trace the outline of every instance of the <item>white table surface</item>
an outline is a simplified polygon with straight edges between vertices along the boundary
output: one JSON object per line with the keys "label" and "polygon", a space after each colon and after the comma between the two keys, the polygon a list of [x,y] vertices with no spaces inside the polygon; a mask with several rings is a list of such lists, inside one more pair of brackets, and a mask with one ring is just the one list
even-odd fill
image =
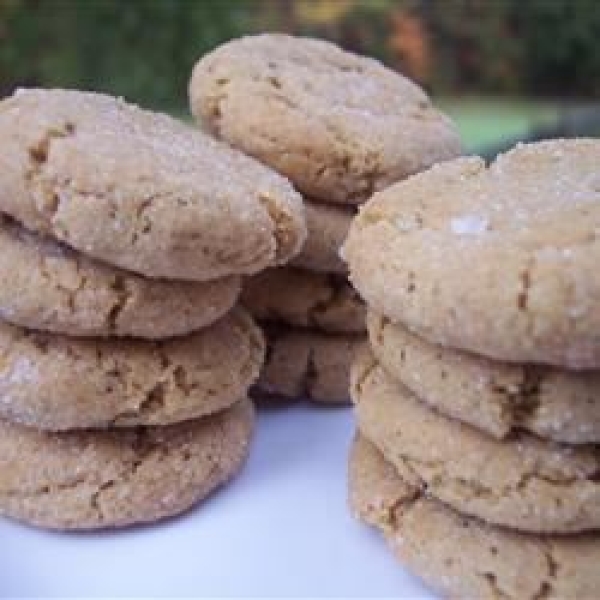
{"label": "white table surface", "polygon": [[433,595],[398,565],[377,533],[356,522],[349,514],[346,501],[346,457],[353,431],[351,410],[321,409],[300,403],[282,408],[262,409],[249,463],[240,476],[191,512],[162,524],[104,533],[64,534],[41,531],[0,519],[0,597],[47,596],[135,596],[340,597],[392,597],[431,600]]}

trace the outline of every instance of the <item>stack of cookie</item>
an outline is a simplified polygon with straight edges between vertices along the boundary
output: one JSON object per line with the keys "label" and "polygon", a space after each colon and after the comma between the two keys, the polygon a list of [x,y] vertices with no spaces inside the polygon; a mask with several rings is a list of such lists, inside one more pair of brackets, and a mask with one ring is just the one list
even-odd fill
{"label": "stack of cookie", "polygon": [[183,511],[229,478],[243,465],[255,420],[247,394],[264,361],[264,339],[248,314],[235,306],[240,292],[240,276],[286,260],[300,248],[306,234],[301,199],[286,180],[253,160],[170,118],[150,113],[108,96],[60,90],[23,90],[0,103],[0,277],[0,513],[45,527],[66,528],[108,527],[158,519]]}
{"label": "stack of cookie", "polygon": [[454,597],[501,598],[593,598],[600,588],[600,535],[600,372],[600,169],[600,142],[596,140],[560,140],[516,147],[488,167],[478,158],[459,159],[435,167],[375,196],[353,225],[344,248],[353,281],[369,305],[370,350],[353,366],[352,391],[360,433],[352,452],[350,474],[351,501],[358,516],[382,529],[398,556],[435,587]]}
{"label": "stack of cookie", "polygon": [[258,386],[264,392],[278,396],[305,397],[324,402],[348,402],[349,366],[357,348],[365,339],[364,306],[347,281],[347,269],[338,254],[357,207],[375,191],[442,160],[457,156],[462,151],[458,137],[450,122],[434,108],[421,88],[375,61],[354,55],[323,41],[268,34],[240,39],[226,44],[201,59],[195,67],[189,87],[191,109],[203,128],[288,177],[305,198],[309,237],[300,255],[287,267],[269,271],[246,283],[243,302],[266,327],[269,356]]}

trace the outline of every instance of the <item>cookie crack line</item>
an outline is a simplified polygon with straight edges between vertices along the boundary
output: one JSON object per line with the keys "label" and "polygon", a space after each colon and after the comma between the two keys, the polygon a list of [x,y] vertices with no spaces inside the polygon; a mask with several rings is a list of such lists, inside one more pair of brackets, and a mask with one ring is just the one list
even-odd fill
{"label": "cookie crack line", "polygon": [[557,579],[559,567],[559,563],[554,559],[549,542],[544,540],[542,543],[541,551],[546,562],[547,570],[547,574],[546,579],[540,582],[540,586],[537,592],[532,596],[532,600],[546,600],[553,596],[554,587],[554,583]]}
{"label": "cookie crack line", "polygon": [[86,477],[78,477],[69,481],[53,483],[46,483],[30,490],[10,489],[6,489],[2,491],[2,495],[13,498],[34,498],[51,494],[57,491],[68,491],[89,483]]}
{"label": "cookie crack line", "polygon": [[61,198],[54,186],[44,179],[44,170],[49,160],[53,143],[72,137],[76,134],[76,127],[72,122],[67,121],[60,127],[48,129],[38,142],[29,149],[28,153],[30,166],[26,174],[26,181],[33,186],[32,194],[35,208],[46,218],[53,222],[56,215],[59,210]]}
{"label": "cookie crack line", "polygon": [[101,501],[101,496],[109,489],[115,486],[116,482],[115,480],[111,479],[99,485],[96,491],[91,495],[90,500],[90,505],[92,509],[96,512],[97,517],[100,522],[104,521],[104,512],[102,508]]}
{"label": "cookie crack line", "polygon": [[108,312],[106,318],[106,322],[109,330],[115,332],[118,328],[118,322],[121,315],[126,308],[134,293],[128,288],[125,278],[121,276],[116,276],[111,286],[111,288],[116,294],[115,302]]}
{"label": "cookie crack line", "polygon": [[499,585],[495,574],[491,572],[478,572],[477,574],[486,584],[490,591],[490,598],[493,598],[495,600],[511,600],[512,596],[509,594],[505,593]]}

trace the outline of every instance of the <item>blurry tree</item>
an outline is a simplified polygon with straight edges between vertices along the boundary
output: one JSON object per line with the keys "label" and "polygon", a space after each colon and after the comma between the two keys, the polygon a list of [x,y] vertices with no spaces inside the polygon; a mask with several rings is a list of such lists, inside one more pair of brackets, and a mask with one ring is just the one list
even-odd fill
{"label": "blurry tree", "polygon": [[409,77],[421,83],[429,82],[431,77],[432,57],[430,38],[428,25],[423,17],[416,12],[404,9],[400,9],[393,12],[391,18],[392,32],[390,36],[389,46],[393,56],[397,58],[401,66],[401,70]]}
{"label": "blurry tree", "polygon": [[527,88],[534,90],[539,93],[565,95],[600,94],[600,2],[596,0],[529,0],[522,3],[517,14],[519,33],[523,41],[524,63],[524,74]]}
{"label": "blurry tree", "polygon": [[224,41],[246,33],[274,30],[328,38],[349,49],[379,58],[438,92],[506,92],[581,95],[600,93],[600,0],[110,0],[0,0],[0,94],[7,94],[17,85],[64,86],[103,90],[125,96],[146,105],[181,111],[185,109],[187,81],[193,64],[201,54]]}
{"label": "blurry tree", "polygon": [[514,16],[523,2],[518,0],[424,0],[420,2],[421,11],[426,17],[430,25],[433,41],[435,45],[436,78],[432,83],[439,89],[513,92],[523,88],[521,78],[522,49],[515,34]]}
{"label": "blurry tree", "polygon": [[0,31],[5,38],[0,46],[0,91],[6,93],[17,85],[50,85],[103,90],[122,95],[147,105],[183,108],[186,102],[186,86],[193,63],[201,54],[230,38],[253,30],[253,3],[246,0],[133,0],[126,2],[115,0],[0,0]]}

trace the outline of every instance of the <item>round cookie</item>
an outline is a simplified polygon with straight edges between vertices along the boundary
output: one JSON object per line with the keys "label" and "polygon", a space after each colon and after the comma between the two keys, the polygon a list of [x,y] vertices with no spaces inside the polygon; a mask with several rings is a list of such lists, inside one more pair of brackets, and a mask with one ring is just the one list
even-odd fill
{"label": "round cookie", "polygon": [[169,426],[116,430],[51,433],[38,431],[0,420],[0,514],[40,526],[57,529],[89,529],[115,527],[154,521],[183,512],[233,476],[241,467],[247,455],[254,424],[254,410],[249,400],[243,400],[225,411],[205,418]]}
{"label": "round cookie", "polygon": [[345,278],[338,275],[315,273],[309,271],[284,267],[266,271],[247,280],[244,284],[241,301],[257,320],[282,323],[299,327],[310,327],[327,332],[340,333],[361,333],[365,331],[366,308],[363,302]]}
{"label": "round cookie", "polygon": [[359,436],[354,442],[351,452],[349,470],[350,507],[357,517],[381,530],[398,559],[445,596],[453,598],[476,598],[482,600],[497,600],[595,598],[600,585],[600,573],[597,566],[600,559],[600,538],[597,533],[566,536],[546,536],[520,533],[486,524],[476,519],[460,515],[440,502],[427,496],[407,471],[397,472],[371,443]]}
{"label": "round cookie", "polygon": [[461,154],[461,143],[455,129],[449,120],[433,107],[425,92],[412,82],[374,60],[346,52],[329,42],[277,34],[265,34],[233,40],[201,58],[194,68],[189,87],[191,111],[213,134],[286,175],[300,191],[308,196],[333,202],[355,204],[367,199],[373,192],[442,160]]}
{"label": "round cookie", "polygon": [[410,391],[390,379],[372,357],[362,357],[353,368],[351,378],[351,396],[355,404],[358,426],[361,432],[378,447],[389,461],[400,469],[408,469],[426,485],[429,493],[462,513],[480,518],[485,521],[526,531],[567,533],[595,529],[600,526],[600,449],[595,445],[565,446],[525,434],[516,434],[504,441],[499,441],[469,426],[442,416],[421,403]]}
{"label": "round cookie", "polygon": [[350,367],[354,357],[365,341],[364,336],[338,335],[329,335],[317,332],[299,330],[291,328],[268,328],[265,333],[267,340],[267,359],[253,394],[258,397],[262,396],[307,399],[321,403],[347,404],[349,400],[349,381]]}
{"label": "round cookie", "polygon": [[428,343],[400,325],[393,323],[388,319],[371,311],[366,316],[371,347],[376,358],[392,378],[402,383],[418,397],[446,415],[468,423],[498,438],[506,438],[516,429],[525,429],[542,437],[565,443],[576,444],[600,442],[600,371],[573,372],[549,367],[498,362],[476,355]]}
{"label": "round cookie", "polygon": [[236,310],[212,326],[185,337],[156,342],[127,339],[77,339],[24,330],[0,323],[0,417],[41,429],[58,430],[104,427],[128,427],[140,425],[163,425],[194,418],[222,410],[246,395],[249,387],[257,378],[264,359],[264,338],[246,313]]}
{"label": "round cookie", "polygon": [[298,252],[306,236],[302,200],[285,179],[264,166],[204,134],[165,115],[145,111],[110,96],[73,90],[21,90],[0,103],[0,136],[4,144],[0,164],[0,209],[33,230],[56,238],[90,256],[150,277],[204,281],[235,274],[250,274],[287,260]]}
{"label": "round cookie", "polygon": [[150,279],[92,260],[49,238],[32,234],[8,218],[0,216],[0,280],[4,283],[0,288],[0,318],[19,326],[75,336],[129,336],[151,339],[159,339],[185,334],[209,325],[224,315],[235,304],[241,288],[239,277],[232,276],[208,282],[191,282]]}
{"label": "round cookie", "polygon": [[520,146],[496,159],[488,168],[480,158],[464,158],[442,164],[377,194],[354,221],[342,251],[350,267],[352,281],[370,306],[433,342],[512,362],[548,363],[573,369],[600,369],[600,278],[594,276],[600,257],[600,238],[596,235],[600,226],[600,140],[581,139],[549,141]]}
{"label": "round cookie", "polygon": [[291,260],[290,265],[313,271],[347,275],[347,267],[339,254],[340,249],[346,237],[352,220],[355,214],[354,210],[340,206],[313,202],[305,199],[305,210],[308,234],[304,246],[298,255]]}

